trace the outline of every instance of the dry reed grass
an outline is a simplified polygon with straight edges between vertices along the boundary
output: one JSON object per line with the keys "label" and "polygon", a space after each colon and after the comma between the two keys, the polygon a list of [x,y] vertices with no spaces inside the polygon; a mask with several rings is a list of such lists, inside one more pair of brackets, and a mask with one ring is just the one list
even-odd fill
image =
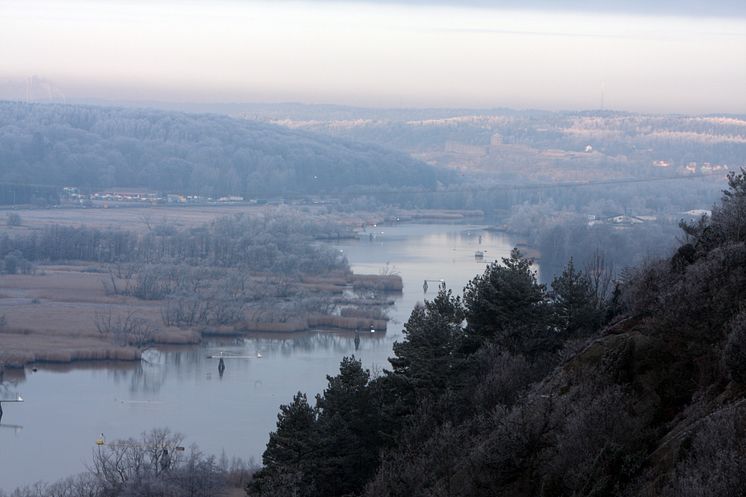
{"label": "dry reed grass", "polygon": [[108,348],[78,349],[67,349],[49,350],[36,352],[24,351],[11,351],[5,352],[2,359],[6,367],[11,368],[20,368],[31,363],[68,363],[76,361],[100,361],[104,360],[115,361],[132,361],[141,359],[141,354],[138,349],[130,347],[110,347]]}
{"label": "dry reed grass", "polygon": [[401,276],[397,275],[384,275],[362,274],[356,274],[351,277],[354,289],[370,289],[384,291],[402,292],[403,288],[403,282]]}
{"label": "dry reed grass", "polygon": [[253,332],[297,332],[309,330],[308,321],[303,320],[301,321],[273,322],[262,322],[246,321],[241,325],[243,330]]}
{"label": "dry reed grass", "polygon": [[334,328],[348,330],[362,330],[366,331],[372,328],[376,330],[385,331],[387,327],[387,321],[379,319],[373,319],[365,317],[347,317],[331,315],[316,315],[308,318],[308,323],[311,328]]}

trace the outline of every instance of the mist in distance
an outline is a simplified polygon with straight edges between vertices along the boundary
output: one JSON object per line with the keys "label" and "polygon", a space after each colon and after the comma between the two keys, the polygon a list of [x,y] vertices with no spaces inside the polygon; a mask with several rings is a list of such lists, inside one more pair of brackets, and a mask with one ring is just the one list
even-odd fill
{"label": "mist in distance", "polygon": [[[600,8],[581,2],[550,3],[538,1],[527,3],[474,1],[460,7],[448,2],[268,2],[119,2],[33,0],[25,2],[0,0],[0,46],[5,47],[0,65],[0,98],[65,101],[86,99],[214,102],[247,101],[331,103],[380,107],[508,107],[562,109],[608,108],[644,112],[746,113],[746,64],[746,18],[742,6],[725,0],[711,4],[712,16],[703,16],[704,6],[696,2],[656,4],[655,9],[636,2],[623,6],[617,1]],[[28,94],[28,77],[38,76],[32,96]]]}

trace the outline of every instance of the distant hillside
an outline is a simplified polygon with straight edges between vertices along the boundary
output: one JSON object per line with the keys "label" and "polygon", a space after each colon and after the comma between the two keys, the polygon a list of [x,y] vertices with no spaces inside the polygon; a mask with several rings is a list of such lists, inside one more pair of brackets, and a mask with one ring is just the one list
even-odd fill
{"label": "distant hillside", "polygon": [[274,104],[235,105],[232,114],[332,136],[377,144],[402,151],[428,163],[465,170],[491,173],[509,181],[585,181],[590,179],[659,177],[667,175],[708,174],[725,170],[726,165],[732,170],[745,165],[746,141],[746,117],[737,115],[699,116],[641,114],[598,110],[583,112],[518,111],[507,109],[359,109],[347,107]]}
{"label": "distant hillside", "polygon": [[170,192],[185,192],[212,195],[256,195],[329,192],[363,186],[392,187],[433,187],[436,182],[436,170],[405,155],[376,146],[263,123],[205,114],[188,114],[164,111],[71,105],[0,102],[0,183],[85,186],[89,187],[134,186]]}

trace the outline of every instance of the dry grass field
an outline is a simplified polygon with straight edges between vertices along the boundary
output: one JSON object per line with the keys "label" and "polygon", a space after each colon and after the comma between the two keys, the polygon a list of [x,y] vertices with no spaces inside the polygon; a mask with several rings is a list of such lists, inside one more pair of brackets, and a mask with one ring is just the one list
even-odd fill
{"label": "dry grass field", "polygon": [[[214,206],[135,206],[103,208],[99,207],[89,208],[65,207],[46,209],[19,209],[11,211],[21,215],[22,225],[17,227],[8,227],[5,222],[0,223],[0,232],[9,230],[15,233],[42,228],[47,225],[54,224],[69,226],[83,225],[94,228],[107,228],[111,227],[131,231],[145,231],[157,225],[168,224],[181,228],[201,225],[219,217],[244,213],[248,215],[257,215],[272,207],[245,205],[218,205]],[[0,213],[0,219],[4,220],[4,216]]]}
{"label": "dry grass field", "polygon": [[[105,293],[102,281],[104,274],[88,272],[91,266],[41,266],[35,275],[0,275],[0,314],[5,316],[6,324],[0,330],[0,359],[12,366],[36,361],[67,362],[72,360],[109,359],[133,360],[139,357],[139,352],[135,348],[114,346],[110,339],[99,332],[95,324],[96,314],[112,308],[113,313],[125,314],[130,312],[156,323],[160,322],[160,303],[140,300],[125,296],[110,296]],[[169,343],[187,343],[196,341],[198,337],[191,331],[168,328],[159,332],[158,341]]]}
{"label": "dry grass field", "polygon": [[[280,211],[297,212],[313,216],[322,215],[331,221],[358,227],[364,224],[369,225],[383,223],[387,217],[381,212],[328,213],[325,206],[312,205],[304,206],[281,205],[242,205],[176,206],[133,206],[104,208],[100,207],[91,208],[65,207],[46,209],[32,208],[8,210],[0,208],[0,233],[6,232],[16,234],[40,229],[45,226],[53,224],[68,226],[78,226],[83,225],[94,228],[114,228],[139,232],[145,231],[159,225],[170,225],[180,228],[196,227],[208,223],[216,218],[241,214],[256,216]],[[482,211],[474,211],[435,209],[409,210],[400,209],[390,212],[389,216],[398,217],[400,221],[437,220],[455,220],[483,216]],[[5,215],[11,212],[19,214],[22,221],[21,225],[10,227],[5,221]]]}
{"label": "dry grass field", "polygon": [[[233,334],[245,331],[264,332],[286,332],[320,328],[351,331],[373,327],[385,331],[386,321],[375,315],[349,317],[310,314],[296,316],[292,319],[254,319],[247,310],[244,321],[231,326],[191,327],[180,328],[165,326],[162,314],[165,302],[161,300],[141,300],[126,293],[115,295],[105,289],[104,281],[111,278],[105,265],[88,262],[70,262],[51,265],[37,262],[34,274],[0,274],[0,319],[0,355],[0,364],[15,366],[41,361],[65,363],[75,360],[102,359],[134,360],[141,354],[136,348],[115,345],[110,337],[101,333],[96,326],[97,316],[107,313],[117,316],[132,314],[156,327],[155,342],[162,344],[186,344],[198,342],[203,334]],[[165,224],[181,229],[203,225],[219,217],[241,214],[249,216],[272,215],[279,211],[307,216],[317,214],[330,221],[352,227],[381,223],[384,219],[383,213],[328,213],[326,206],[291,206],[220,205],[216,206],[168,206],[91,208],[63,207],[51,209],[13,209],[21,218],[21,226],[12,226],[0,221],[0,236],[5,233],[12,237],[23,236],[50,225],[81,226],[143,232]],[[401,279],[393,276],[330,274],[302,277],[292,284],[310,295],[329,296],[339,300],[345,288],[369,288],[384,291],[401,291]],[[481,214],[477,212],[455,211],[398,211],[401,221],[427,219],[457,219]],[[258,285],[269,283],[257,280]],[[5,212],[0,210],[0,220]]]}

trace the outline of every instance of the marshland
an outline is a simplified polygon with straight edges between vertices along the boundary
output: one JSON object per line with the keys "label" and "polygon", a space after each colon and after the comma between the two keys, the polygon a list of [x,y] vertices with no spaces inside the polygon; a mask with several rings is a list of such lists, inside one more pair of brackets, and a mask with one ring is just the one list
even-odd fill
{"label": "marshland", "polygon": [[[34,262],[33,274],[3,275],[0,310],[8,321],[0,336],[5,347],[26,348],[26,360],[37,360],[24,369],[6,368],[5,389],[22,392],[28,402],[21,406],[6,405],[3,423],[18,428],[4,427],[4,450],[0,452],[0,478],[11,486],[30,483],[40,477],[48,481],[81,471],[99,430],[112,437],[131,436],[150,428],[154,416],[211,453],[259,461],[268,433],[276,418],[276,406],[299,388],[320,393],[323,376],[337,367],[339,356],[355,354],[383,369],[413,305],[436,294],[436,284],[423,294],[423,279],[443,279],[449,288],[460,289],[466,284],[466,275],[480,271],[488,262],[508,254],[514,241],[507,234],[484,231],[485,225],[462,223],[369,225],[363,236],[321,242],[334,256],[346,259],[345,273],[304,275],[285,285],[314,301],[313,318],[277,320],[277,314],[262,313],[263,321],[249,319],[249,309],[259,309],[263,302],[278,302],[277,296],[252,301],[240,323],[216,325],[165,326],[162,313],[179,302],[170,296],[154,300],[141,299],[122,289],[139,280],[122,278],[119,294],[106,291],[116,266],[90,261]],[[141,347],[117,345],[96,329],[96,317],[127,305],[126,309],[158,327],[152,342]],[[60,408],[66,413],[64,434],[47,421],[44,412]],[[238,437],[229,427],[245,419],[252,420]],[[21,456],[28,445],[44,445],[47,451]],[[475,261],[474,249],[480,246],[487,250],[484,261]],[[207,356],[225,356],[226,371],[219,376],[218,360]],[[337,308],[329,314],[321,314],[320,296],[325,297],[327,310]],[[262,285],[269,277],[263,274],[255,277]],[[61,452],[77,456],[59,461]],[[201,282],[199,292],[210,292]],[[140,236],[147,233],[133,224]],[[50,470],[39,473],[42,463]],[[110,216],[110,212],[100,209],[101,215]]]}

